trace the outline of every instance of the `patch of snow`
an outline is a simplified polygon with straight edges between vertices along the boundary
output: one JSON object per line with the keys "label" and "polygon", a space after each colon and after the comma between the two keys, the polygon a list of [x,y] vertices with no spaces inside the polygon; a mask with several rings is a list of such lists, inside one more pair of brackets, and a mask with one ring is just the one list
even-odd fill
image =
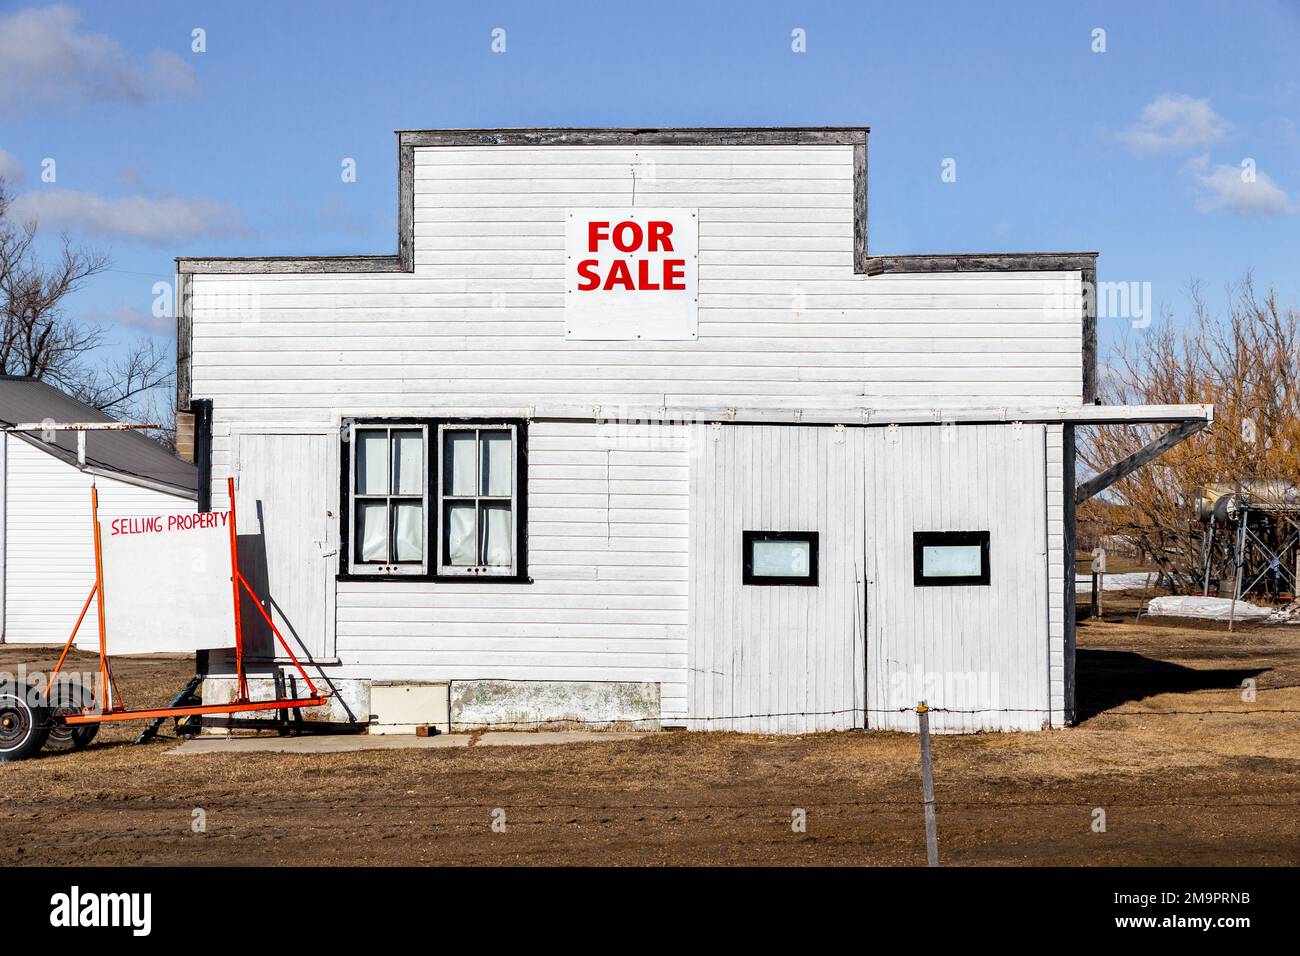
{"label": "patch of snow", "polygon": [[1241,599],[1235,602],[1229,598],[1178,595],[1153,598],[1148,604],[1147,615],[1152,616],[1168,616],[1219,621],[1237,620],[1241,622],[1276,623],[1277,611],[1251,604]]}
{"label": "patch of snow", "polygon": [[[1150,589],[1158,587],[1158,580],[1159,576],[1157,572],[1130,572],[1107,574],[1103,576],[1103,591],[1142,589]],[[1091,591],[1091,573],[1076,575],[1076,591]]]}

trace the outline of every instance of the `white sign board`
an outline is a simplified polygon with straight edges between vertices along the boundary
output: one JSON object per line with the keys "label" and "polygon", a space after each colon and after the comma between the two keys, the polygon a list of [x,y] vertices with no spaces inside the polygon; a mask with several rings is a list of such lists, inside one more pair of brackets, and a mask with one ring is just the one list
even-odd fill
{"label": "white sign board", "polygon": [[[100,517],[104,610],[109,654],[184,652],[235,646],[229,511],[152,516]],[[84,649],[98,649],[98,634],[92,610],[78,633],[77,646]]]}
{"label": "white sign board", "polygon": [[638,207],[633,209],[572,209],[567,211],[565,240],[566,270],[565,311],[566,338],[577,340],[692,340],[697,338],[698,287],[698,209],[659,209]]}

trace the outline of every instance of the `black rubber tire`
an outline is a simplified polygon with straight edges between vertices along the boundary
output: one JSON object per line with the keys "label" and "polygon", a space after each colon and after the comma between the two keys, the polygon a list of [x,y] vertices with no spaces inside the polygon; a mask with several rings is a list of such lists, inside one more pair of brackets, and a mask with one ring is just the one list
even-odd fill
{"label": "black rubber tire", "polygon": [[64,712],[80,712],[84,708],[95,706],[93,693],[76,680],[60,679],[54,685],[48,697],[52,720],[45,746],[47,750],[56,752],[77,751],[84,749],[95,737],[99,728],[99,723],[69,725],[60,720]]}
{"label": "black rubber tire", "polygon": [[0,685],[0,761],[17,761],[33,756],[40,751],[47,738],[51,719],[48,708],[35,702],[42,700],[40,692],[25,686],[7,682]]}

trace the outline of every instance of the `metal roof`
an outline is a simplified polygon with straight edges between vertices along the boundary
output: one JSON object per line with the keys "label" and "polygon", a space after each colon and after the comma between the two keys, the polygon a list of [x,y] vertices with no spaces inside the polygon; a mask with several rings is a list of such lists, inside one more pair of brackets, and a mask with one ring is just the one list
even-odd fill
{"label": "metal roof", "polygon": [[[118,477],[134,483],[148,485],[186,497],[196,497],[198,471],[193,464],[183,461],[144,434],[133,430],[85,431],[87,470]],[[94,423],[115,421],[111,417],[77,400],[44,382],[32,378],[0,376],[0,426],[49,420],[55,423]],[[49,434],[53,441],[44,441],[41,433],[15,432],[22,440],[76,466],[78,460],[77,449],[78,433],[74,431],[56,431]]]}

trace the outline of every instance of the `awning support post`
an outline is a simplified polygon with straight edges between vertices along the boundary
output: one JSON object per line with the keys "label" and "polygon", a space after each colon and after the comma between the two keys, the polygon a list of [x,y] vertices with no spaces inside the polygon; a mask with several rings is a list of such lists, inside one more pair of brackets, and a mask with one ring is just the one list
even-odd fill
{"label": "awning support post", "polygon": [[1081,504],[1179,444],[1206,426],[1209,422],[1205,420],[1194,420],[1181,423],[1132,454],[1112,465],[1092,478],[1078,485],[1076,489],[1076,504]]}

